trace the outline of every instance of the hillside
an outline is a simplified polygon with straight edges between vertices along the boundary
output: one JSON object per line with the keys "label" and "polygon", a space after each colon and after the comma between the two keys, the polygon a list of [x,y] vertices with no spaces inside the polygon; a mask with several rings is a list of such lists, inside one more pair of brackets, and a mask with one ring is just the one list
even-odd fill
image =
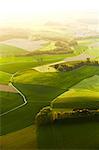
{"label": "hillside", "polygon": [[26,53],[28,52],[23,49],[12,46],[9,46],[5,44],[0,44],[0,57],[4,57],[13,56],[18,56],[28,54]]}
{"label": "hillside", "polygon": [[9,81],[11,77],[11,74],[1,71],[0,72],[0,84],[8,84]]}
{"label": "hillside", "polygon": [[40,85],[44,85],[57,87],[61,87],[62,89],[66,89],[76,84],[82,80],[86,78],[90,77],[96,74],[99,74],[99,70],[98,66],[83,66],[79,68],[74,70],[63,72],[40,72],[42,73],[32,70],[34,69],[27,70],[16,74],[16,76],[14,78],[14,82],[17,83],[27,84]]}
{"label": "hillside", "polygon": [[[96,76],[93,76],[89,78],[83,80],[74,86],[69,89],[70,90],[64,93],[58,97],[52,102],[52,106],[55,108],[64,108],[69,109],[80,108],[97,109],[99,109],[99,75],[94,75]],[[95,82],[96,81],[98,82]]]}

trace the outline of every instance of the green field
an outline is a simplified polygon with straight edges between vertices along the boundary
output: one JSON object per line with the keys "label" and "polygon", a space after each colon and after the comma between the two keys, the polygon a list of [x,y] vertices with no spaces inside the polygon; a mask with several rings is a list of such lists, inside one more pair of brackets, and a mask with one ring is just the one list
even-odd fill
{"label": "green field", "polygon": [[[90,90],[96,92],[98,92],[99,90],[99,75],[94,75],[96,76],[93,76],[89,78],[85,79],[76,85],[71,88],[72,89],[77,90],[75,91],[82,90],[86,90],[84,89]],[[96,81],[97,81],[97,82],[96,83]]]}
{"label": "green field", "polygon": [[86,38],[88,39],[84,38],[86,39],[80,40],[78,41],[79,45],[79,46],[84,47],[82,46],[88,47],[84,50],[86,51],[83,51],[84,53],[89,55],[93,57],[95,57],[93,58],[99,60],[99,38]]}
{"label": "green field", "polygon": [[27,84],[31,84],[44,85],[51,86],[60,87],[65,90],[66,88],[66,90],[70,87],[76,84],[82,80],[86,78],[90,77],[94,75],[98,75],[99,73],[99,67],[97,66],[83,66],[79,68],[71,71],[65,72],[54,72],[50,73],[42,72],[42,73],[32,70],[24,71],[20,73],[22,74],[18,73],[20,74],[16,76],[15,75],[14,82],[26,84],[29,83]]}
{"label": "green field", "polygon": [[63,54],[61,55],[45,55],[41,56],[43,55],[39,56],[41,55],[36,56],[22,57],[13,57],[3,58],[5,59],[1,58],[0,61],[0,70],[6,72],[10,73],[14,73],[18,71],[23,71],[24,69],[28,69],[38,66],[46,64],[55,62],[60,61],[69,56],[70,55]]}
{"label": "green field", "polygon": [[69,124],[64,124],[66,125],[59,124],[61,125],[55,125],[49,126],[38,128],[37,133],[37,138],[38,148],[41,149],[80,149],[78,150],[83,149],[89,150],[91,149],[98,150],[99,148],[99,124],[98,122],[94,123],[93,123],[89,122],[91,123],[73,124],[75,123]]}
{"label": "green field", "polygon": [[10,133],[1,137],[0,136],[0,141],[1,139],[3,144],[2,148],[6,150],[15,149],[20,149],[18,150],[27,149],[67,149],[95,149],[95,150],[99,149],[99,123],[97,122],[89,122],[91,123],[75,124],[60,125],[46,126],[38,128],[34,125],[23,129],[16,132]]}
{"label": "green field", "polygon": [[8,84],[11,77],[11,74],[4,72],[0,71],[0,84]]}
{"label": "green field", "polygon": [[88,51],[87,49],[85,53],[90,55],[91,56],[98,58],[99,56],[99,47],[92,47],[94,48],[89,48]]}
{"label": "green field", "polygon": [[[99,56],[99,47],[96,45],[99,41],[96,37],[96,39],[85,38],[85,39],[78,40],[78,44],[73,48],[74,52],[70,54],[56,54],[52,55],[42,54],[40,55],[34,54],[30,56],[29,55],[21,56],[27,52],[19,48],[14,47],[5,45],[0,45],[0,52],[2,56],[0,59],[0,84],[8,85],[9,81],[26,97],[27,102],[24,106],[14,110],[1,117],[1,123],[0,140],[2,140],[3,144],[2,148],[5,150],[16,149],[43,149],[80,149],[95,149],[99,150],[99,122],[87,122],[81,123],[61,124],[54,124],[42,127],[36,126],[35,121],[35,117],[40,110],[44,107],[48,106],[52,106],[53,110],[57,110],[58,113],[61,109],[70,111],[74,108],[78,108],[99,109],[99,65],[84,65],[70,71],[58,72],[60,71],[55,72],[45,71],[44,72],[36,71],[34,67],[42,67],[43,70],[43,65],[48,64],[50,65],[55,62],[62,61],[66,58],[82,54],[94,57],[90,60],[98,60]],[[7,112],[14,108],[23,104],[23,100],[22,96],[18,93],[0,91],[0,104],[2,104],[1,109],[1,113]],[[56,48],[55,43],[57,39],[59,40],[58,36],[61,31],[57,31],[53,33],[55,37],[52,37],[52,31],[44,33],[43,39],[51,41],[43,46],[39,51],[52,51]],[[76,61],[66,62],[67,65],[71,66],[75,65],[80,62],[75,60]],[[60,40],[63,40],[65,33],[62,32]],[[53,38],[57,37],[56,39]]]}
{"label": "green field", "polygon": [[0,91],[0,99],[1,109],[0,114],[1,114],[10,110],[22,104],[23,104],[23,100],[21,96],[17,93],[6,92],[4,91]]}
{"label": "green field", "polygon": [[[57,108],[64,108],[68,109],[79,108],[83,108],[94,109],[92,110],[97,109],[99,109],[99,76],[96,76],[96,75],[92,77],[84,80],[80,82],[74,86],[69,89],[70,90],[66,92],[61,95],[55,99],[52,103],[52,107]],[[98,82],[95,82],[96,81]]]}
{"label": "green field", "polygon": [[[30,125],[34,122],[35,115],[39,112],[41,108],[50,104],[51,101],[74,85],[78,83],[82,80],[86,78],[90,77],[96,74],[99,74],[99,70],[98,66],[84,66],[80,68],[72,71],[66,72],[62,72],[44,73],[40,73],[33,70],[25,71],[20,73],[19,76],[15,76],[13,81],[16,88],[20,90],[26,97],[28,102],[28,104],[23,107],[8,114],[2,117],[2,134],[4,134],[21,129]],[[13,119],[16,118],[16,120]]]}
{"label": "green field", "polygon": [[0,57],[4,57],[13,56],[11,57],[15,56],[24,55],[28,53],[28,52],[23,49],[18,48],[16,47],[3,44],[0,44]]}
{"label": "green field", "polygon": [[[45,86],[25,84],[20,84],[16,83],[18,84],[13,84],[26,96],[28,103],[24,106],[14,111],[9,113],[1,118],[2,124],[1,123],[2,133],[0,134],[4,134],[8,133],[21,129],[30,125],[34,123],[35,117],[35,116],[40,110],[42,108],[47,105],[49,105],[52,100],[56,97],[62,93],[62,90],[56,87]],[[18,100],[16,99],[15,99],[16,101]]]}
{"label": "green field", "polygon": [[36,129],[35,125],[31,125],[33,126],[30,126],[21,130],[18,130],[20,131],[10,133],[3,136],[0,136],[0,140],[2,144],[2,149],[6,150],[10,150],[12,149],[14,150],[17,149],[15,150],[20,149],[18,150],[26,149],[30,150],[31,149],[37,149],[37,140],[36,133]]}
{"label": "green field", "polygon": [[56,49],[55,42],[56,41],[52,41],[50,42],[47,44],[45,44],[45,46],[44,46],[38,50],[43,51],[51,51]]}

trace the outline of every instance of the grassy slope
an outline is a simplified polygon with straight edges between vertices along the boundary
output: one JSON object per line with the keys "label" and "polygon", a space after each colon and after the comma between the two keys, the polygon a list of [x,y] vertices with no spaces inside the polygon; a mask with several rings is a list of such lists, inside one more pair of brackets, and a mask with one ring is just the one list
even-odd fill
{"label": "grassy slope", "polygon": [[0,91],[0,99],[1,109],[0,113],[2,113],[14,108],[15,107],[20,105],[23,104],[23,100],[21,96],[19,94],[15,93],[8,92]]}
{"label": "grassy slope", "polygon": [[[18,71],[23,71],[21,70],[31,68],[33,67],[42,65],[54,62],[60,61],[68,57],[69,57],[80,54],[80,52],[81,54],[83,50],[84,52],[86,48],[85,46],[81,46],[77,45],[79,46],[75,47],[75,53],[69,54],[63,54],[57,55],[59,54],[53,55],[42,55],[22,57],[13,57],[13,56],[5,58],[0,58],[0,70],[6,72],[10,73],[14,73]],[[46,46],[45,46],[41,49],[43,49],[43,51],[47,49],[48,50],[56,48],[54,47],[54,43],[53,41],[50,45]],[[79,50],[79,54],[78,52]]]}
{"label": "grassy slope", "polygon": [[1,126],[2,132],[1,134],[4,134],[21,129],[26,127],[30,125],[35,122],[34,121],[35,115],[39,112],[41,108],[50,104],[50,101],[54,100],[52,99],[54,98],[62,93],[62,90],[60,89],[48,86],[33,85],[25,84],[15,84],[16,87],[22,91],[27,98],[28,102],[28,104],[21,108],[19,108],[19,109],[9,113],[7,115],[3,116],[1,120],[2,122]]}
{"label": "grassy slope", "polygon": [[0,66],[0,70],[6,72],[10,73],[14,73],[18,71],[23,71],[21,70],[27,69],[38,66],[54,62],[63,60],[65,58],[69,56],[70,55],[61,54],[63,55],[48,55],[50,56],[46,55],[41,56],[25,57],[17,57],[1,58],[0,61],[1,65]]}
{"label": "grassy slope", "polygon": [[13,133],[8,134],[1,137],[0,138],[1,145],[0,146],[2,150],[12,150],[10,149],[16,150],[20,150],[24,149],[26,150],[26,149],[30,150],[31,149],[35,149],[37,148],[36,141],[36,130],[35,126],[31,126],[26,128]]}
{"label": "grassy slope", "polygon": [[9,46],[4,44],[0,44],[0,56],[3,57],[10,56],[14,56],[18,55],[27,54],[27,53],[28,52],[23,49],[18,48],[13,46]]}
{"label": "grassy slope", "polygon": [[[0,99],[1,109],[0,113],[6,112],[7,111],[23,103],[23,101],[19,94],[15,93],[9,92],[0,91]],[[11,77],[11,74],[0,71],[0,84],[8,84]]]}
{"label": "grassy slope", "polygon": [[94,44],[98,42],[99,42],[99,38],[95,37],[93,38],[87,38],[79,40],[78,43],[82,45],[89,46]]}
{"label": "grassy slope", "polygon": [[99,59],[99,38],[93,38],[95,39],[89,38],[87,39],[79,40],[78,42],[80,46],[84,46],[83,45],[87,47],[88,47],[84,52],[83,50],[84,53],[90,55],[90,56],[94,56],[98,61]]}
{"label": "grassy slope", "polygon": [[11,77],[11,74],[4,72],[0,71],[0,84],[8,84],[9,81]]}
{"label": "grassy slope", "polygon": [[99,75],[96,75],[90,78],[86,79],[85,79],[76,85],[71,88],[71,89],[80,90],[85,89],[94,91],[99,92]]}
{"label": "grassy slope", "polygon": [[50,42],[38,50],[43,51],[50,51],[56,49],[55,42],[56,41],[51,41],[53,42]]}
{"label": "grassy slope", "polygon": [[28,103],[28,104],[20,109],[17,110],[2,117],[2,134],[4,134],[21,129],[30,125],[34,122],[35,115],[39,112],[41,108],[50,104],[50,102],[65,91],[69,89],[68,88],[76,84],[82,80],[88,77],[92,76],[96,74],[99,74],[99,68],[94,66],[85,66],[78,69],[72,71],[61,73],[44,73],[34,74],[37,73],[33,71],[25,72],[21,75],[16,77],[14,85],[27,97]]}
{"label": "grassy slope", "polygon": [[27,149],[29,150],[34,149],[99,149],[99,123],[94,123],[96,122],[91,123],[92,122],[88,123],[80,124],[76,124],[58,125],[49,126],[38,128],[34,125],[12,133],[5,135],[1,137],[0,138],[2,149],[9,150],[13,149],[15,150],[20,149],[18,150]]}
{"label": "grassy slope", "polygon": [[87,149],[85,150],[94,149],[94,150],[96,149],[98,150],[99,148],[99,123],[93,123],[89,122],[91,123],[76,124],[58,125],[49,126],[38,128],[37,133],[37,140],[39,149],[68,149],[66,150],[73,149]]}
{"label": "grassy slope", "polygon": [[66,90],[70,87],[74,85],[84,79],[88,77],[90,77],[96,74],[99,74],[99,67],[97,66],[85,66],[81,67],[72,71],[64,72],[55,72],[49,73],[44,72],[40,73],[33,70],[24,71],[20,73],[18,77],[18,73],[14,80],[14,82],[29,84],[33,84],[44,85],[50,86],[61,87],[62,89],[66,89]]}
{"label": "grassy slope", "polygon": [[18,150],[27,149],[29,150],[34,149],[95,149],[99,149],[99,123],[94,123],[96,122],[90,123],[92,122],[88,123],[80,124],[76,124],[58,125],[49,126],[38,128],[35,126],[34,125],[23,129],[16,132],[11,133],[0,137],[1,145],[2,149],[9,150],[13,149],[15,150],[20,149]]}
{"label": "grassy slope", "polygon": [[72,109],[76,107],[77,108],[81,108],[98,109],[99,107],[99,76],[96,75],[92,77],[84,80],[80,82],[74,86],[67,92],[64,93],[60,96],[56,98],[57,99],[52,102],[53,107],[58,108],[67,108]]}
{"label": "grassy slope", "polygon": [[95,48],[90,48],[85,51],[85,53],[91,56],[93,56],[97,58],[98,56],[99,58],[99,47],[93,47]]}
{"label": "grassy slope", "polygon": [[[58,148],[62,149],[66,148],[67,149],[76,148],[81,149],[79,148],[99,149],[99,140],[98,142],[99,136],[99,123],[93,123],[91,124],[73,125],[60,126],[60,127],[53,126],[52,128],[48,127],[40,129],[37,130],[37,139],[38,147],[43,149],[52,148]],[[4,148],[6,149],[10,148],[9,149],[13,148],[20,149],[20,150],[25,147],[25,148],[30,149],[36,147],[34,146],[35,142],[31,140],[34,138],[32,136],[34,135],[35,137],[35,133],[33,132],[32,131],[32,129],[27,130],[25,133],[23,130],[15,133],[9,134],[8,133],[8,137],[4,139],[6,144]],[[17,86],[24,90],[24,88],[28,86],[29,85],[20,85],[22,84],[18,85]],[[95,71],[98,69],[94,69],[90,68],[94,71],[91,72],[98,74],[98,71]],[[11,126],[13,126],[13,122],[12,124],[8,125],[8,129]],[[30,92],[35,89],[29,89]],[[13,129],[16,130],[21,127],[16,128]],[[13,118],[15,117],[12,114]],[[6,133],[8,132],[10,131],[6,131]],[[40,83],[43,83],[43,79],[42,82]],[[87,74],[86,74],[87,76],[89,75]],[[11,118],[10,121],[12,121]],[[19,124],[18,122],[17,126]],[[12,140],[15,139],[15,141]],[[67,89],[67,84],[66,87]],[[30,108],[29,106],[28,109]],[[21,114],[20,112],[19,115]],[[16,119],[18,119],[17,117]],[[21,87],[22,86],[24,87]],[[26,94],[26,91],[25,92]],[[8,119],[9,121],[9,118]],[[16,126],[16,123],[15,124]],[[33,130],[34,131],[35,129]]]}
{"label": "grassy slope", "polygon": [[39,60],[43,59],[43,61],[59,61],[69,56],[69,55],[72,56],[69,54],[62,54],[60,55],[39,55],[29,56],[21,57],[23,56],[19,57],[10,57],[0,58],[0,64],[11,63],[15,62],[13,61],[18,62],[33,62],[31,61],[35,62],[39,62]]}

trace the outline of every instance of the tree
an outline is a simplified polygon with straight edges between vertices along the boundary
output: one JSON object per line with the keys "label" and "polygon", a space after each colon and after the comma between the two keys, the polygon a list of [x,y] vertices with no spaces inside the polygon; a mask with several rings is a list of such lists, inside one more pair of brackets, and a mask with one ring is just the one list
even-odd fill
{"label": "tree", "polygon": [[70,46],[74,46],[73,47],[78,45],[77,41],[74,39],[70,41],[69,44]]}
{"label": "tree", "polygon": [[35,121],[36,119],[36,123],[39,127],[41,125],[50,124],[51,123],[53,119],[52,110],[50,107],[44,107],[36,116]]}
{"label": "tree", "polygon": [[95,64],[98,64],[98,61],[96,59]]}
{"label": "tree", "polygon": [[90,57],[88,57],[87,60],[87,62],[90,62]]}
{"label": "tree", "polygon": [[36,60],[37,62],[40,66],[44,64],[43,58],[41,57],[37,57]]}

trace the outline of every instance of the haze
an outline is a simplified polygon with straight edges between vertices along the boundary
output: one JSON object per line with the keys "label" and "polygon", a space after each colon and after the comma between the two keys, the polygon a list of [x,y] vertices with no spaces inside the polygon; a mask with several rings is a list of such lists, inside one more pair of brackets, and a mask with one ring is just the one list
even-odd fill
{"label": "haze", "polygon": [[0,26],[6,27],[9,26],[30,27],[35,24],[42,24],[47,21],[51,20],[52,21],[60,21],[64,22],[66,20],[70,20],[79,18],[84,17],[94,18],[98,20],[99,18],[99,12],[98,8],[99,4],[99,0],[0,0]]}

